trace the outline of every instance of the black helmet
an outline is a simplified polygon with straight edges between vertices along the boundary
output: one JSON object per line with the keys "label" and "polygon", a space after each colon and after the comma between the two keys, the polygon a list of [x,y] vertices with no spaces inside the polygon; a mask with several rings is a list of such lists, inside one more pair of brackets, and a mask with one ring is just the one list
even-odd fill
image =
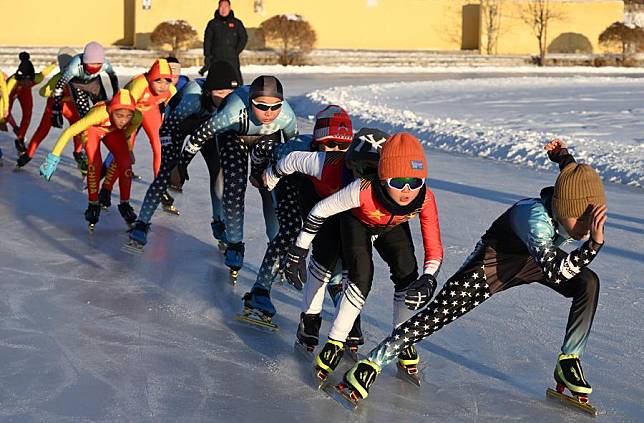
{"label": "black helmet", "polygon": [[349,147],[344,157],[347,167],[354,170],[362,177],[367,177],[373,174],[377,173],[377,165],[384,142],[389,138],[388,134],[378,129],[372,128],[362,128],[359,132],[354,135]]}

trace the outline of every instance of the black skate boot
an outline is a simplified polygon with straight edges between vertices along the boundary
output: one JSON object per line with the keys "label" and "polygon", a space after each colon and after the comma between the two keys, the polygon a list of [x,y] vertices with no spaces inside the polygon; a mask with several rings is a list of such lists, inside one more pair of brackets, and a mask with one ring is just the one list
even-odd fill
{"label": "black skate boot", "polygon": [[26,164],[30,162],[32,158],[30,157],[26,154],[21,154],[23,155],[19,155],[17,159],[16,166],[17,168],[21,168],[25,166]]}
{"label": "black skate boot", "polygon": [[330,339],[329,338],[315,359],[315,365],[316,375],[321,385],[327,378],[327,376],[333,372],[341,361],[344,351],[344,343]]}
{"label": "black skate boot", "polygon": [[213,236],[218,242],[218,247],[221,252],[225,253],[227,245],[225,230],[225,225],[223,221],[219,219],[214,219],[211,223],[211,227]]}
{"label": "black skate boot", "polygon": [[131,227],[137,219],[137,216],[130,204],[126,201],[127,202],[121,202],[118,206],[118,210],[128,226]]}
{"label": "black skate boot", "polygon": [[377,376],[381,370],[378,365],[366,359],[361,360],[348,371],[344,374],[343,382],[337,386],[337,390],[348,400],[356,404],[358,400],[367,398],[370,386],[375,382]]}
{"label": "black skate boot", "polygon": [[301,313],[300,320],[296,334],[298,343],[303,346],[312,358],[312,353],[319,342],[319,332],[321,324],[321,318],[320,314],[311,314]]}
{"label": "black skate boot", "polygon": [[100,189],[99,194],[99,203],[102,209],[104,210],[108,210],[108,209],[111,205],[111,192],[104,187]]}
{"label": "black skate boot", "polygon": [[25,143],[23,138],[16,138],[14,144],[15,142],[15,147],[17,151],[19,156],[26,154],[27,150]]}
{"label": "black skate boot", "polygon": [[236,284],[239,271],[243,265],[245,248],[244,243],[240,242],[238,243],[232,243],[228,244],[225,253],[225,264],[230,270],[230,274],[232,283]]}
{"label": "black skate boot", "polygon": [[88,228],[90,232],[94,231],[95,226],[99,219],[101,209],[100,205],[96,202],[90,202],[85,212],[85,219],[89,222]]}
{"label": "black skate boot", "polygon": [[569,389],[572,394],[578,397],[585,397],[587,402],[588,395],[592,392],[592,388],[586,380],[579,359],[577,355],[568,355],[560,354],[558,360],[554,373],[554,377],[557,383],[557,390],[564,387]]}
{"label": "black skate boot", "polygon": [[358,354],[358,350],[359,346],[364,344],[364,338],[361,329],[361,321],[359,314],[354,322],[353,326],[347,337],[345,344],[348,350],[348,355],[353,361],[358,362],[359,359]]}
{"label": "black skate boot", "polygon": [[88,164],[87,159],[84,153],[82,152],[74,152],[73,155],[74,159],[77,164],[79,170],[83,176],[86,176],[88,171]]}
{"label": "black skate boot", "polygon": [[178,215],[180,214],[178,209],[174,206],[174,199],[166,190],[161,197],[161,201],[163,210],[171,214]]}
{"label": "black skate boot", "polygon": [[401,351],[398,355],[398,374],[402,379],[410,382],[420,387],[420,379],[418,375],[418,371],[419,355],[414,345],[410,345]]}

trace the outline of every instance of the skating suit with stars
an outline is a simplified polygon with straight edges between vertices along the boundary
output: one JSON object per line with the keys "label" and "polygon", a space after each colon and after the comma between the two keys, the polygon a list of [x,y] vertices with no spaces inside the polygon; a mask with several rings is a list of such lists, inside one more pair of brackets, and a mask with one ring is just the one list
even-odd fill
{"label": "skating suit with stars", "polygon": [[[308,209],[304,211],[300,210],[308,203],[314,203],[338,191],[348,179],[350,174],[344,163],[342,152],[293,151],[297,150],[310,150],[312,137],[308,135],[297,137],[280,147],[275,156],[282,157],[266,169],[268,189],[272,191],[277,202],[276,211],[279,224],[279,231],[275,238],[270,242],[254,286],[270,290],[278,270],[283,264],[289,247],[294,241],[302,225],[302,215],[308,213]],[[339,227],[337,219],[330,219],[319,232],[315,239],[312,257],[308,266],[317,269],[314,278],[324,284],[328,283],[332,275],[340,250]],[[253,151],[253,163],[268,155],[262,153],[259,143]]]}
{"label": "skating suit with stars", "polygon": [[65,69],[61,71],[62,75],[55,86],[54,93],[54,99],[55,107],[59,108],[64,94],[64,88],[68,84],[78,112],[82,118],[88,113],[92,103],[107,100],[107,96],[101,80],[102,75],[108,75],[114,94],[118,91],[119,86],[117,77],[109,61],[106,58],[99,72],[92,74],[87,73],[83,67],[82,53],[73,57]]}
{"label": "skating suit with stars", "polygon": [[[6,81],[9,100],[7,121],[17,130],[17,138],[24,139],[31,121],[33,109],[33,105],[32,88],[42,82],[45,77],[49,75],[56,66],[55,64],[51,64],[43,69],[41,72],[36,73],[33,81],[26,84],[21,84],[13,75]],[[18,100],[22,111],[22,117],[19,125],[17,125],[12,115],[11,110],[16,99]]]}
{"label": "skating suit with stars", "polygon": [[542,190],[541,198],[524,199],[516,203],[494,222],[462,266],[445,284],[441,290],[426,308],[394,330],[392,334],[370,352],[369,359],[380,365],[384,365],[396,358],[399,351],[421,340],[480,305],[492,295],[512,287],[535,282],[547,286],[572,301],[562,350],[563,354],[581,354],[584,350],[596,309],[599,290],[599,278],[587,267],[599,251],[599,246],[591,247],[591,241],[587,241],[568,254],[559,248],[569,239],[560,232],[551,212],[552,187]]}
{"label": "skating suit with stars", "polygon": [[161,147],[161,163],[156,176],[146,193],[138,219],[143,222],[149,223],[161,200],[163,193],[167,190],[170,183],[170,173],[176,167],[184,140],[187,135],[186,125],[192,121],[202,122],[211,117],[216,110],[209,98],[205,98],[202,93],[203,80],[195,80],[189,82],[171,99],[159,132]]}
{"label": "skating suit with stars", "polygon": [[[243,241],[244,206],[245,193],[247,185],[249,148],[263,136],[264,143],[278,143],[288,140],[297,134],[297,120],[289,104],[284,101],[279,115],[272,123],[263,125],[255,117],[251,109],[249,97],[249,86],[244,86],[237,89],[226,98],[216,113],[193,132],[182,153],[181,161],[186,166],[206,142],[220,134],[230,134],[225,140],[219,138],[219,147],[220,161],[224,177],[224,184],[222,218],[226,228],[226,236],[229,243],[238,243]],[[264,207],[264,220],[270,221],[270,214],[274,214],[274,207]],[[266,230],[274,236],[277,231]]]}

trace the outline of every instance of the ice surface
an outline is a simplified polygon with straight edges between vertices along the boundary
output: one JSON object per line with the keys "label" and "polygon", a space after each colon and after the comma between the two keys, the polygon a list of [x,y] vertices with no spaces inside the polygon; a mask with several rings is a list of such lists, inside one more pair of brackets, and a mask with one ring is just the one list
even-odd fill
{"label": "ice surface", "polygon": [[[114,205],[102,217],[93,235],[88,235],[83,215],[87,200],[68,146],[58,171],[48,184],[38,174],[37,168],[61,131],[53,129],[32,162],[21,172],[12,172],[15,155],[12,136],[0,132],[5,165],[0,170],[0,361],[0,422],[197,422],[366,421],[371,422],[410,421],[489,422],[508,421],[571,422],[591,420],[545,399],[545,387],[553,385],[552,372],[563,334],[569,301],[538,285],[522,287],[498,295],[478,309],[419,344],[423,383],[421,390],[395,378],[395,368],[386,368],[359,412],[354,417],[311,386],[309,368],[292,351],[299,310],[300,293],[278,286],[272,290],[280,333],[270,335],[235,323],[234,315],[241,307],[241,296],[250,288],[266,242],[257,193],[248,185],[245,234],[247,267],[242,270],[237,288],[229,285],[227,269],[210,233],[210,210],[206,167],[200,158],[194,160],[184,194],[175,195],[181,217],[158,212],[154,218],[147,248],[140,257],[119,250],[126,239],[125,226]],[[591,400],[605,413],[597,421],[642,421],[644,326],[642,277],[644,257],[644,208],[641,189],[608,183],[609,214],[607,244],[592,266],[602,280],[602,295],[583,367],[595,390]],[[539,169],[429,149],[430,185],[437,197],[446,257],[439,283],[456,270],[490,222],[517,199],[538,194],[540,188],[555,180],[555,168]],[[376,259],[376,279],[364,312],[365,351],[390,332],[392,285],[381,259]],[[363,85],[388,80],[379,76],[302,75],[282,79],[290,97],[341,84]],[[151,151],[142,132],[136,145],[136,171],[145,181],[133,183],[132,199],[137,212],[151,177]],[[327,300],[321,335],[328,333],[331,309]],[[35,96],[34,126],[40,118],[44,100]],[[301,120],[303,131],[311,130],[309,121]],[[413,224],[416,241],[420,244],[418,225]],[[394,80],[411,78],[400,74]]]}

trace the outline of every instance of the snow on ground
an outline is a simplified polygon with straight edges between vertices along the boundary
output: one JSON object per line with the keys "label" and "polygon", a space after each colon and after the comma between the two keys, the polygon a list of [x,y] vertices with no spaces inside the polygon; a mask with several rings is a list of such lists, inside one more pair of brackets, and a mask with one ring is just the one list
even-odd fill
{"label": "snow on ground", "polygon": [[444,150],[508,161],[534,167],[549,167],[548,159],[542,155],[544,140],[560,137],[566,140],[579,158],[594,165],[605,180],[644,187],[644,79],[639,77],[576,77],[513,77],[498,79],[471,79],[393,83],[323,89],[307,94],[306,101],[296,102],[296,112],[312,116],[323,104],[334,103],[346,107],[350,114],[362,124],[377,123],[384,126],[391,132],[403,130],[415,133],[430,146]]}
{"label": "snow on ground", "polygon": [[[394,368],[385,368],[359,412],[351,415],[311,386],[310,366],[294,356],[292,349],[299,313],[300,293],[279,285],[272,290],[280,333],[268,334],[241,326],[234,319],[243,295],[252,284],[266,244],[258,194],[249,185],[246,212],[246,265],[235,288],[228,283],[228,272],[210,234],[210,210],[206,165],[196,157],[183,195],[175,194],[181,215],[155,214],[146,252],[136,257],[119,250],[126,240],[125,227],[114,205],[102,217],[93,235],[88,235],[83,215],[87,200],[68,147],[52,182],[43,181],[36,169],[61,131],[54,128],[26,169],[13,173],[13,138],[0,132],[5,166],[0,169],[0,360],[0,422],[261,422],[304,421],[416,422],[421,421],[477,422],[519,421],[532,422],[638,422],[642,420],[644,328],[642,275],[644,258],[644,204],[640,188],[608,183],[609,216],[606,245],[592,267],[601,277],[602,291],[593,331],[582,363],[595,391],[591,398],[603,413],[595,420],[545,399],[545,388],[553,384],[552,373],[563,334],[569,301],[538,285],[516,288],[495,296],[475,311],[420,343],[423,388],[418,389],[395,378]],[[518,199],[536,194],[556,177],[555,168],[536,169],[428,148],[431,166],[428,184],[436,193],[446,257],[439,284],[455,271],[492,220]],[[392,287],[385,265],[376,257],[374,286],[364,311],[365,352],[390,332]],[[353,83],[363,85],[383,81],[381,76],[355,76],[335,79],[332,75],[285,76],[283,80],[290,96],[298,96],[322,87]],[[137,142],[135,171],[145,179],[133,184],[132,199],[137,212],[151,178],[151,153],[144,133]],[[328,333],[332,310],[327,299],[321,334]],[[40,118],[44,100],[35,96],[34,125]],[[421,245],[417,223],[412,224],[416,244]],[[303,133],[312,130],[306,119],[300,121]]]}

